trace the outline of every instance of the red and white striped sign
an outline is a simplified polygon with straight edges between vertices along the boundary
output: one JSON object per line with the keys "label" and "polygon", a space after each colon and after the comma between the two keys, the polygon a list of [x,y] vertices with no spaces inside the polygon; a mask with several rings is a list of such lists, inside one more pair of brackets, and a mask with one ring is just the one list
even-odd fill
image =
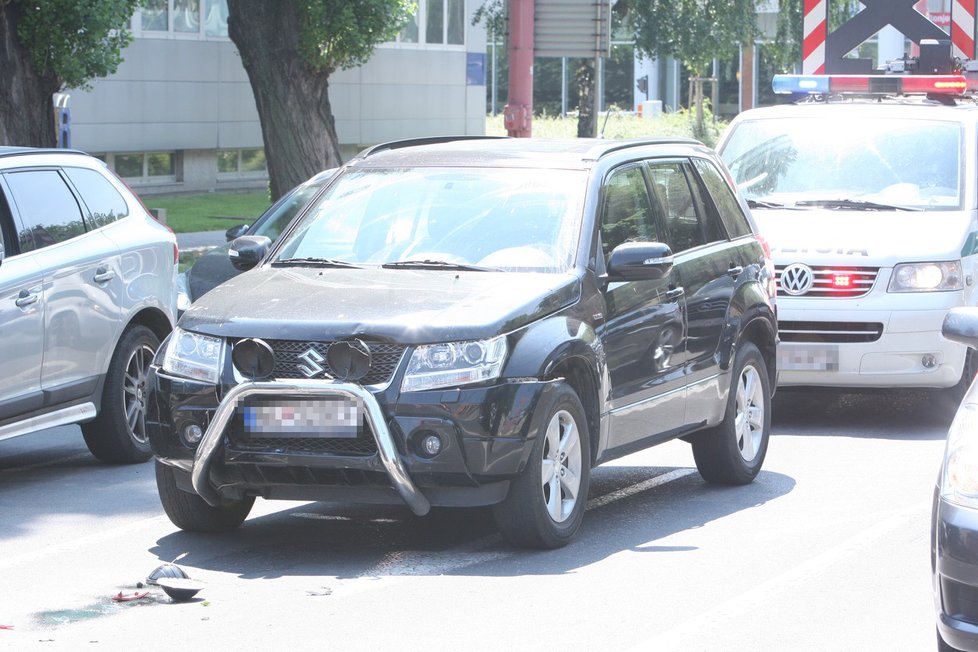
{"label": "red and white striped sign", "polygon": [[953,0],[951,8],[951,35],[953,55],[961,59],[975,59],[975,18],[976,0]]}
{"label": "red and white striped sign", "polygon": [[[803,7],[803,21],[802,70],[803,74],[825,74],[825,43],[827,35],[827,0],[804,0]],[[969,2],[974,5],[975,0],[955,0],[958,1]]]}

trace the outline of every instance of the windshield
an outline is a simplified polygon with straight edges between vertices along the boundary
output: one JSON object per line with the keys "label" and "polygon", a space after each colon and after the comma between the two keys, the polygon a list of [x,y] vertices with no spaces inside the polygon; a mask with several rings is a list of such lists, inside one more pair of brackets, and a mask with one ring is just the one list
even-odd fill
{"label": "windshield", "polygon": [[567,170],[486,168],[398,168],[354,170],[341,174],[286,238],[273,263],[280,265],[299,259],[386,266],[392,269],[453,269],[479,268],[487,270],[565,272],[572,267],[579,238],[586,172]]}
{"label": "windshield", "polygon": [[736,126],[723,146],[721,155],[746,199],[756,208],[787,206],[825,206],[831,208],[879,210],[889,208],[955,210],[960,208],[962,193],[961,157],[962,129],[955,123],[924,120],[881,118],[866,119],[848,117],[844,120],[795,118],[746,121]]}

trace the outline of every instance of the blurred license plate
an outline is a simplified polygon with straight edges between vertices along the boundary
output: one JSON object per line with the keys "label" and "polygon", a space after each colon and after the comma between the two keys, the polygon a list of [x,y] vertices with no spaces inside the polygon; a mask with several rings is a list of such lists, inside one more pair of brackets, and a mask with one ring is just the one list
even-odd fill
{"label": "blurred license plate", "polygon": [[778,365],[780,370],[827,371],[837,371],[839,367],[839,349],[835,346],[801,347],[780,347],[778,353]]}
{"label": "blurred license plate", "polygon": [[325,399],[297,399],[264,401],[248,405],[243,408],[244,424],[244,432],[253,437],[265,438],[278,437],[337,438],[357,438],[361,411],[358,400],[338,397]]}

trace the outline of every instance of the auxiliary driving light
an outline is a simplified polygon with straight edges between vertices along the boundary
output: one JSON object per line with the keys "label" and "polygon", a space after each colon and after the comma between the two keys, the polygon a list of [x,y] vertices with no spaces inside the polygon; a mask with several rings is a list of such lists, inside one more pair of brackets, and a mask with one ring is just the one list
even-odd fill
{"label": "auxiliary driving light", "polygon": [[182,438],[187,445],[194,446],[200,442],[204,433],[202,428],[197,424],[187,424],[182,430]]}
{"label": "auxiliary driving light", "polygon": [[440,438],[437,434],[429,433],[424,435],[421,441],[421,453],[427,457],[433,457],[439,454],[442,448],[442,443]]}

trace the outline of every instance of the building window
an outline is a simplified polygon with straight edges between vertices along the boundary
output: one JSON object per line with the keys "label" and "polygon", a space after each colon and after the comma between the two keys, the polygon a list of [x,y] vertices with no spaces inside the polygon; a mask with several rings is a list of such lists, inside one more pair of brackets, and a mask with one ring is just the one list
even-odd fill
{"label": "building window", "polygon": [[416,12],[398,36],[396,43],[411,44],[442,45],[464,45],[465,0],[420,0],[416,6]]}
{"label": "building window", "polygon": [[159,37],[166,35],[178,35],[182,38],[188,37],[227,38],[227,0],[146,0],[144,6],[139,9],[133,22],[133,30],[137,36]]}
{"label": "building window", "polygon": [[218,150],[217,155],[218,172],[222,175],[241,175],[258,176],[266,173],[266,161],[263,149],[232,149],[228,150]]}
{"label": "building window", "polygon": [[148,183],[171,182],[176,182],[177,152],[145,152],[141,153],[122,153],[99,155],[119,176],[136,183],[144,182]]}

